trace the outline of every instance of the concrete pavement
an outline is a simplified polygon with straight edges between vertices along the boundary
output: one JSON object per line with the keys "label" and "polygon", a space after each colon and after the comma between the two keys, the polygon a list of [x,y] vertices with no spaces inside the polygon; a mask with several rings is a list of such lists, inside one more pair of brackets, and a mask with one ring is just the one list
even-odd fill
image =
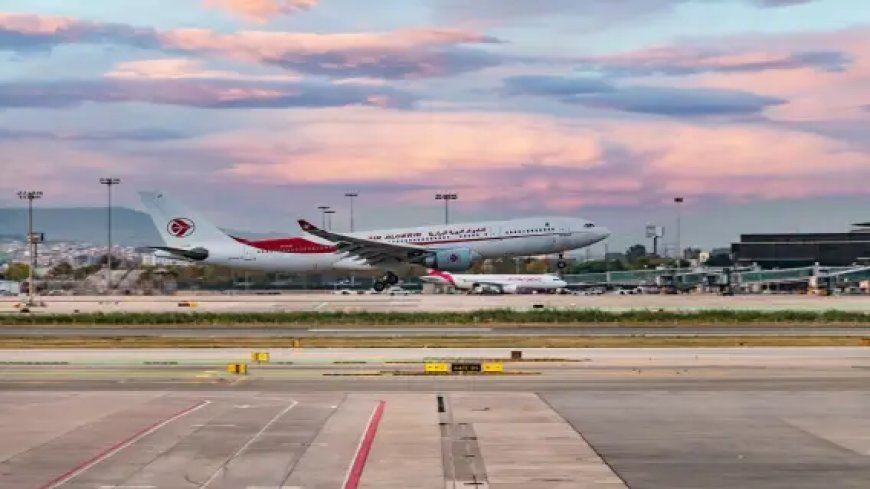
{"label": "concrete pavement", "polygon": [[[251,368],[248,376],[231,376],[221,369],[223,361],[248,359],[249,350],[144,350],[0,351],[0,415],[0,487],[69,488],[221,488],[256,487],[343,488],[372,419],[373,410],[382,400],[385,406],[360,475],[359,488],[384,489],[476,487],[501,489],[604,488],[694,488],[865,488],[870,475],[870,348],[811,348],[687,349],[525,349],[524,357],[562,361],[506,363],[508,371],[536,371],[536,375],[432,377],[418,376],[353,376],[383,369],[420,370],[423,357],[507,357],[507,349],[272,350],[273,366]],[[66,365],[15,365],[27,361],[70,363]],[[144,365],[161,361],[178,362],[174,365]]]}

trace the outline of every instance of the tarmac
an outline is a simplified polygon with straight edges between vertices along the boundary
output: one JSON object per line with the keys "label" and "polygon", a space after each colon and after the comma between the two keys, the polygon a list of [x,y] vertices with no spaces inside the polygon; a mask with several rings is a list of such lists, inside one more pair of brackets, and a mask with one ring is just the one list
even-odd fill
{"label": "tarmac", "polygon": [[[173,296],[49,296],[37,298],[46,306],[35,308],[34,312],[61,313],[109,311],[128,312],[164,312],[187,311],[222,312],[339,311],[399,311],[412,312],[435,311],[464,311],[506,308],[526,311],[537,305],[551,308],[574,309],[596,309],[618,311],[637,309],[688,310],[730,309],[743,310],[833,310],[870,312],[870,300],[865,296],[823,296],[765,294],[730,296],[706,295],[608,295],[594,296],[555,295],[550,294],[485,296],[463,295],[420,295],[400,296],[378,295],[337,295],[329,293],[289,293],[278,295],[204,295],[181,294]],[[13,312],[20,299],[16,297],[0,297],[0,312]]]}
{"label": "tarmac", "polygon": [[[566,488],[867,488],[870,468],[870,348],[577,349],[523,349],[523,362],[505,362],[505,375],[419,376],[424,358],[508,358],[507,349],[318,349],[270,350],[269,364],[252,364],[249,350],[0,350],[0,488],[331,488],[425,489],[486,488],[523,489]],[[226,362],[247,361],[250,369],[245,377],[224,371]]]}
{"label": "tarmac", "polygon": [[739,326],[727,327],[705,326],[662,326],[644,327],[616,325],[602,327],[574,326],[494,327],[440,327],[398,326],[306,327],[243,327],[239,326],[217,327],[94,327],[85,326],[49,327],[0,327],[0,337],[110,337],[121,338],[144,337],[181,338],[219,338],[223,337],[274,338],[337,337],[345,338],[452,337],[569,337],[578,336],[687,338],[692,337],[748,337],[807,336],[834,337],[870,337],[870,327],[762,326]]}

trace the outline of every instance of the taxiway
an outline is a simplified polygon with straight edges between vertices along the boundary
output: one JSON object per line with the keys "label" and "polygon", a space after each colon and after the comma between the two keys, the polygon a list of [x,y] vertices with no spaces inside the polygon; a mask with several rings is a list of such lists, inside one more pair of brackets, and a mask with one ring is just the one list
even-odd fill
{"label": "taxiway", "polygon": [[0,376],[0,486],[46,488],[349,488],[407,489],[480,488],[528,489],[573,488],[866,488],[870,468],[870,348],[719,348],[705,349],[524,350],[525,360],[550,360],[505,363],[506,371],[530,375],[452,376],[389,375],[383,371],[421,371],[423,357],[507,357],[506,349],[398,350],[305,349],[272,351],[269,365],[252,365],[247,377],[226,374],[223,363],[249,358],[247,350],[3,350]]}

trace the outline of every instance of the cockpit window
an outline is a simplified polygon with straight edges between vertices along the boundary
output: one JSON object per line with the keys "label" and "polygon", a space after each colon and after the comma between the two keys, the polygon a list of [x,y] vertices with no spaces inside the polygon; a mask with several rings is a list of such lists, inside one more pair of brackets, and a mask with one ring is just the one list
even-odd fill
{"label": "cockpit window", "polygon": [[593,223],[587,223],[583,226],[586,228],[594,228],[595,226],[595,224]]}

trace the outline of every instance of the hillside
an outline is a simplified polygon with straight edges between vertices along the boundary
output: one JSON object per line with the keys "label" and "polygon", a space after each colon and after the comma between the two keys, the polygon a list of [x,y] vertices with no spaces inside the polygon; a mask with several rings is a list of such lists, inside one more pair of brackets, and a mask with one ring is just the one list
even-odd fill
{"label": "hillside", "polygon": [[[106,240],[107,215],[104,207],[98,208],[34,208],[34,231],[43,232],[47,241],[72,241],[98,244],[102,245]],[[161,244],[161,239],[149,216],[145,212],[116,206],[113,210],[113,242],[120,245],[139,246]],[[27,230],[27,210],[20,208],[0,208],[0,240],[16,239],[22,240]],[[229,234],[251,238],[267,237],[281,235],[277,233],[257,233],[234,230],[227,230]]]}
{"label": "hillside", "polygon": [[[105,208],[34,208],[34,231],[45,233],[46,241],[72,241],[102,244],[106,239],[107,214]],[[160,238],[148,215],[143,212],[117,206],[113,211],[113,241],[118,244],[135,246],[159,243]],[[27,233],[27,209],[8,209],[0,209],[0,235],[22,237]]]}

